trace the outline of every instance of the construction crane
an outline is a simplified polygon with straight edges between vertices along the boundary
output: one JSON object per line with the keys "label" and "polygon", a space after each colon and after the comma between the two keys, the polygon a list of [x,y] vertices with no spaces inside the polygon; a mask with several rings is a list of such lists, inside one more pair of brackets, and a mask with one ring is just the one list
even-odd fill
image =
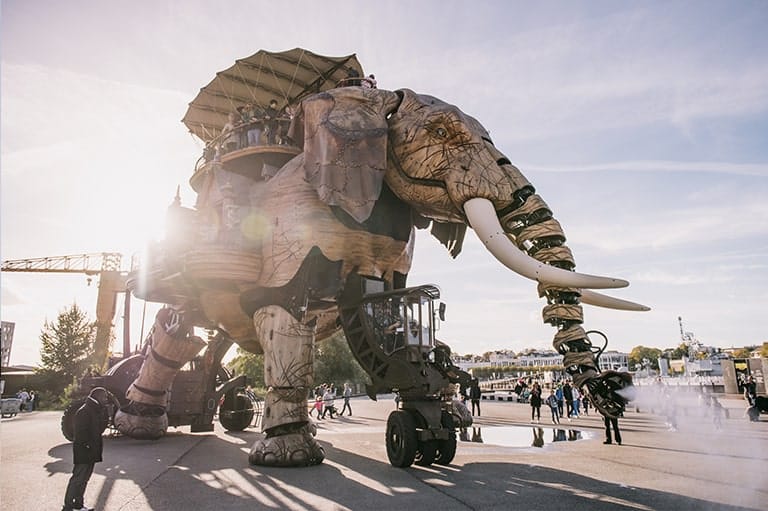
{"label": "construction crane", "polygon": [[[78,273],[87,275],[89,285],[93,276],[98,276],[99,282],[96,309],[96,336],[94,346],[94,357],[99,367],[105,367],[108,361],[108,353],[112,330],[112,322],[116,312],[117,294],[126,292],[127,272],[121,271],[122,254],[104,252],[96,253],[3,261],[0,271],[6,272]],[[126,294],[123,331],[123,357],[127,356],[130,352],[129,328],[130,318],[130,296]]]}
{"label": "construction crane", "polygon": [[680,327],[681,339],[683,343],[687,345],[688,349],[688,356],[690,360],[694,360],[697,354],[701,349],[702,345],[700,341],[695,338],[694,332],[685,332],[684,330],[682,317],[680,315],[678,319]]}

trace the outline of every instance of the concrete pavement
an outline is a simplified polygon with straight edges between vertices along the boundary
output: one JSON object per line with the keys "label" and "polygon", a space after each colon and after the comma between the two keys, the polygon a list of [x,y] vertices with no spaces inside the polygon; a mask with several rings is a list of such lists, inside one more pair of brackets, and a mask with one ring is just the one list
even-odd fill
{"label": "concrete pavement", "polygon": [[[255,428],[239,433],[226,433],[218,424],[214,433],[191,434],[184,427],[155,442],[118,437],[105,440],[104,462],[97,465],[86,495],[87,504],[103,510],[137,511],[191,509],[230,509],[363,510],[398,509],[481,510],[485,509],[556,510],[713,510],[768,509],[768,421],[751,423],[742,418],[742,400],[722,400],[731,412],[722,429],[717,431],[709,418],[694,415],[680,418],[677,431],[669,431],[660,416],[629,411],[621,422],[624,445],[603,445],[602,419],[594,414],[553,426],[542,413],[542,424],[530,424],[530,407],[526,404],[482,401],[482,414],[466,437],[484,442],[461,441],[452,465],[395,469],[387,462],[384,433],[387,416],[394,408],[394,401],[384,398],[376,403],[363,398],[352,400],[354,415],[320,422],[318,438],[326,450],[326,461],[320,466],[297,469],[279,469],[248,466],[248,449],[259,434]],[[71,446],[59,433],[59,412],[35,412],[3,420],[0,426],[0,506],[4,509],[59,509],[71,468]],[[544,440],[544,447],[531,446],[537,438]]]}

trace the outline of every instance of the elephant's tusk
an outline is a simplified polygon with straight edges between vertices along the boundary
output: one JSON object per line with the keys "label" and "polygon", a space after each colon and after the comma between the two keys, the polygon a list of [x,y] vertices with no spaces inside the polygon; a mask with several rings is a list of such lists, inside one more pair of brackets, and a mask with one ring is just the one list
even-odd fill
{"label": "elephant's tusk", "polygon": [[588,290],[581,290],[581,302],[585,304],[606,308],[619,310],[643,312],[652,310],[651,308],[641,304],[616,298],[592,291]]}
{"label": "elephant's tusk", "polygon": [[501,263],[522,276],[544,284],[557,286],[593,289],[616,288],[625,287],[630,284],[626,281],[621,279],[583,274],[562,269],[540,262],[522,251],[512,242],[501,226],[492,203],[488,199],[480,198],[474,198],[467,201],[464,205],[464,210],[472,228],[486,247]]}

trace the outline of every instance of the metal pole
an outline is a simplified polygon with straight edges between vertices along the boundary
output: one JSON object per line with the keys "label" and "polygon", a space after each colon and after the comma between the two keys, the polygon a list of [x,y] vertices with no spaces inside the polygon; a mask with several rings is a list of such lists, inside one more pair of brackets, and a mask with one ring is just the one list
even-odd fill
{"label": "metal pole", "polygon": [[124,302],[124,313],[123,336],[123,359],[127,358],[131,354],[130,343],[130,317],[131,299],[131,295],[130,291],[126,290],[124,294],[125,295]]}

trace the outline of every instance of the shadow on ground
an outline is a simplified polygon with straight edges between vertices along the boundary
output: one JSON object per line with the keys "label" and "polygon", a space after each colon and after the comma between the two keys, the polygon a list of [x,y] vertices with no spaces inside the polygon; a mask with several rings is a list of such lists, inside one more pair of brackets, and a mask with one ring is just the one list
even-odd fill
{"label": "shadow on ground", "polygon": [[[461,466],[439,466],[398,469],[369,457],[335,448],[331,443],[321,442],[326,451],[326,461],[319,466],[294,469],[252,467],[247,464],[248,449],[259,433],[248,431],[221,437],[214,435],[170,435],[159,442],[140,441],[126,438],[111,439],[105,445],[105,462],[97,464],[95,473],[106,479],[94,504],[99,509],[145,510],[184,509],[252,510],[261,508],[323,510],[332,509],[369,510],[405,508],[414,509],[465,510],[510,509],[555,511],[581,509],[613,511],[618,510],[732,511],[753,509],[710,502],[688,496],[609,483],[572,472],[518,463],[471,463]],[[49,454],[56,459],[45,466],[49,473],[71,471],[70,444],[63,444],[50,449]],[[116,497],[110,495],[119,479],[130,479],[138,489],[131,498],[116,505]],[[729,501],[738,502],[738,496],[729,496]],[[371,446],[379,451],[383,446]]]}

